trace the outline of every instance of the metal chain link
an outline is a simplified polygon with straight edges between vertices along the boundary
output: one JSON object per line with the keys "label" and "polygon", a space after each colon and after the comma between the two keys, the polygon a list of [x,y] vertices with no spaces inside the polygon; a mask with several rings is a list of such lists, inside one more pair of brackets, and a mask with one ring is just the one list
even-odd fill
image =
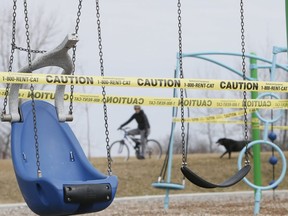
{"label": "metal chain link", "polygon": [[[242,54],[242,69],[243,79],[245,82],[246,78],[246,72],[245,53],[245,37],[244,32],[245,34],[244,27],[244,7],[243,0],[240,0],[240,10],[241,28],[241,44],[242,50],[241,48]],[[247,93],[245,89],[243,92],[243,100],[244,118],[244,138],[246,142],[245,159],[245,163],[248,164],[250,163],[249,159],[248,150],[248,138],[249,140],[248,134],[248,130],[247,103]]]}
{"label": "metal chain link", "polygon": [[[187,153],[185,145],[185,135],[184,116],[184,90],[182,87],[180,90],[180,95],[181,113],[181,135],[182,153],[182,166],[186,166],[187,162]],[[181,13],[181,0],[178,0],[177,6],[178,10],[177,9],[178,15],[178,35],[179,51],[178,55],[179,61],[180,79],[182,79],[184,78],[183,69],[183,65],[182,46],[182,27],[181,18],[182,20]]]}
{"label": "metal chain link", "polygon": [[[110,148],[109,141],[110,141],[109,136],[108,121],[108,117],[106,101],[106,95],[105,86],[102,86],[102,92],[103,100],[102,98],[103,105],[104,117],[104,121],[106,140],[107,160],[108,164],[107,171],[108,171],[108,175],[112,175],[112,161],[110,152]],[[96,13],[97,21],[98,39],[98,43],[100,62],[100,66],[101,76],[104,76],[104,67],[103,56],[102,45],[101,28],[100,15],[99,0],[95,0],[96,2]]]}
{"label": "metal chain link", "polygon": [[[75,29],[75,33],[77,36],[79,29],[80,20],[82,5],[82,0],[79,0],[77,15]],[[74,92],[74,85],[71,85],[70,88],[70,97],[69,114],[72,115],[73,113],[73,108]],[[71,74],[74,75],[75,73],[76,64],[75,66],[76,59],[76,51],[77,47],[75,44],[73,47],[72,61],[73,69]]]}
{"label": "metal chain link", "polygon": [[[17,50],[28,52],[28,49],[26,48],[20,47],[15,45],[15,43],[10,44],[15,48],[13,49],[19,49]],[[30,52],[33,53],[38,54],[42,54],[48,51],[42,50],[32,50],[31,48]]]}
{"label": "metal chain link", "polygon": [[[15,43],[16,33],[16,16],[17,4],[17,0],[13,0],[13,5],[12,22],[12,43],[13,45]],[[7,83],[5,91],[5,97],[3,103],[3,109],[1,115],[1,119],[3,118],[6,113],[6,109],[8,102],[8,97],[10,86],[10,85],[11,84]],[[11,49],[8,66],[8,72],[11,72],[14,60],[14,55],[15,49],[12,44]]]}
{"label": "metal chain link", "polygon": [[[31,83],[30,89],[31,93],[31,97],[32,103],[31,101],[32,106],[33,122],[34,137],[36,154],[36,161],[37,171],[37,175],[39,178],[42,177],[42,174],[40,166],[40,155],[39,146],[38,135],[37,122],[36,109],[34,93],[34,87]],[[25,25],[26,33],[25,31],[26,36],[27,50],[28,50],[27,54],[29,67],[31,71],[32,61],[31,53],[30,40],[29,26],[28,13],[28,9],[27,2],[28,1],[24,0],[24,9],[25,21]]]}

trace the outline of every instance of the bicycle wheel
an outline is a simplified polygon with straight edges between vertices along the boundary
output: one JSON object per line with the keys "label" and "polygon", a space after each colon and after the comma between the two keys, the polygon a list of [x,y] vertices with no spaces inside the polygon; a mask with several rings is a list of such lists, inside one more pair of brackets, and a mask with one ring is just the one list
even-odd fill
{"label": "bicycle wheel", "polygon": [[111,158],[113,162],[122,161],[127,161],[129,159],[130,151],[129,153],[129,148],[126,143],[122,140],[118,140],[118,141],[113,142],[110,147],[110,152]]}
{"label": "bicycle wheel", "polygon": [[162,155],[162,148],[159,142],[153,139],[149,139],[148,138],[147,143],[145,150],[145,158],[149,158],[160,159]]}

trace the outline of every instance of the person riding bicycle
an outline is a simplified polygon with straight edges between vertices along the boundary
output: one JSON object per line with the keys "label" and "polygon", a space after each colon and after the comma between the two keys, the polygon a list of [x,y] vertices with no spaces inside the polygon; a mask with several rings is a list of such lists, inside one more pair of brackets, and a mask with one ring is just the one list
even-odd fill
{"label": "person riding bicycle", "polygon": [[145,159],[144,155],[145,153],[145,149],[148,135],[150,134],[150,125],[148,119],[146,115],[139,105],[135,105],[134,108],[135,112],[126,122],[122,124],[119,128],[120,129],[131,122],[134,118],[138,124],[138,127],[134,129],[128,131],[128,135],[132,135],[132,136],[136,135],[140,135],[141,145],[141,149],[140,154],[138,157],[138,159]]}

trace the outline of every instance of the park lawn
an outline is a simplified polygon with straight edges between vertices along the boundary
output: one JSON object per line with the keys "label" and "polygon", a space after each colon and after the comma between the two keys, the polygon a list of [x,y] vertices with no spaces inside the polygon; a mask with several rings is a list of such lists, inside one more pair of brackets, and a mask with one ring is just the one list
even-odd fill
{"label": "park lawn", "polygon": [[[130,158],[128,162],[118,160],[112,164],[112,168],[113,174],[118,176],[119,180],[119,184],[116,197],[138,196],[153,195],[163,195],[164,191],[160,189],[156,189],[151,186],[152,183],[156,181],[160,172],[165,154],[160,160],[154,159],[138,160],[134,157]],[[222,159],[219,158],[220,154],[194,154],[188,155],[188,167],[204,178],[215,183],[219,183],[231,176],[237,171],[237,166],[238,154],[233,153],[230,160],[226,157]],[[0,203],[11,203],[24,202],[18,187],[16,179],[14,174],[12,162],[11,160],[0,160]],[[197,187],[186,180],[186,185],[184,190],[176,191],[171,191],[172,194],[179,193],[188,193],[211,192],[251,190],[243,181],[231,187],[223,189],[205,189]],[[272,165],[270,165],[268,161],[271,155],[271,152],[261,153],[262,179],[263,185],[267,185],[272,179]],[[181,162],[181,155],[174,155],[173,159],[172,182],[177,183],[182,183],[182,175],[180,170]],[[94,166],[101,171],[106,173],[107,167],[107,158],[92,158],[91,161]],[[278,177],[282,167],[281,159],[279,160],[276,166],[276,178]],[[286,178],[279,186],[277,189],[288,189],[288,182]],[[253,159],[251,158],[252,169],[247,178],[253,182]],[[287,159],[288,152],[285,153]]]}

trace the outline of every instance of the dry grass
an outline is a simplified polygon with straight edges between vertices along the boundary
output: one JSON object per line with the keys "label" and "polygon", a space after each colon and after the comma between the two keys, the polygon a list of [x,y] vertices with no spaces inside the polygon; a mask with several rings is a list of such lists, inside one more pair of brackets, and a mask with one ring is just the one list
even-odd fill
{"label": "dry grass", "polygon": [[[129,162],[119,161],[112,164],[113,174],[117,175],[119,179],[119,185],[116,197],[164,194],[164,191],[152,187],[151,183],[157,180],[164,158],[160,160],[138,160],[134,158],[130,158]],[[191,168],[201,176],[216,183],[220,182],[232,175],[237,171],[237,154],[233,154],[231,160],[227,159],[228,158],[219,159],[219,154],[195,154],[187,156],[189,160],[188,166]],[[8,203],[23,202],[16,180],[13,170],[13,166],[11,160],[0,160],[0,203]],[[232,187],[224,189],[211,189],[207,190],[194,186],[190,182],[186,182],[186,190],[170,192],[173,193],[188,193],[222,191],[229,191],[252,190],[243,181]],[[267,185],[272,179],[272,167],[268,162],[271,153],[262,153],[262,180],[264,185]],[[172,181],[176,183],[182,183],[182,175],[180,171],[181,159],[181,155],[175,155],[173,160]],[[92,161],[93,165],[103,172],[106,172],[107,159],[103,158],[93,158]],[[278,189],[288,189],[288,180],[284,181],[279,185]],[[279,159],[279,162],[276,166],[276,179],[279,175],[279,172],[281,168],[281,162]],[[252,182],[253,176],[253,169],[248,177]]]}

